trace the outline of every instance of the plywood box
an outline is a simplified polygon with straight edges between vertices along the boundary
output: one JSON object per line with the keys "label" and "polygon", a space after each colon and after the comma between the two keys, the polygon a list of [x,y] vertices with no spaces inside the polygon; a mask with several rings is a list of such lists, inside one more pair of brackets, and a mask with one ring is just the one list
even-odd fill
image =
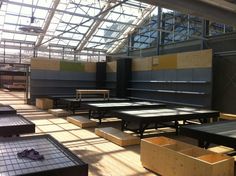
{"label": "plywood box", "polygon": [[105,128],[101,128],[95,129],[95,133],[99,136],[104,138],[120,146],[125,146],[136,145],[140,143],[140,139],[139,138],[123,132],[117,129],[111,127],[107,127]]}
{"label": "plywood box", "polygon": [[69,112],[62,109],[50,109],[47,111],[57,117],[67,117],[69,114]]}
{"label": "plywood box", "polygon": [[234,176],[234,159],[231,157],[222,154],[218,154],[195,146],[178,141],[171,139],[163,137],[157,137],[155,138],[149,138],[141,140],[141,161],[144,167],[164,176]]}
{"label": "plywood box", "polygon": [[216,146],[214,147],[208,148],[208,150],[216,153],[227,154],[227,153],[234,152],[234,150],[235,149],[224,146]]}
{"label": "plywood box", "polygon": [[212,50],[210,49],[208,50],[204,50],[189,52],[178,53],[177,56],[177,68],[179,69],[196,68],[211,68],[212,66]]}
{"label": "plywood box", "polygon": [[230,114],[224,113],[220,113],[220,117],[221,119],[232,120],[236,120],[236,114]]}
{"label": "plywood box", "polygon": [[152,58],[150,57],[146,58],[142,58],[136,59],[132,59],[132,71],[151,71],[152,69]]}
{"label": "plywood box", "polygon": [[97,126],[97,122],[91,120],[87,118],[80,116],[69,116],[68,118],[67,116],[67,121],[76,125],[82,128],[86,128],[93,127]]}
{"label": "plywood box", "polygon": [[36,107],[40,109],[47,110],[53,108],[53,100],[46,98],[36,98]]}
{"label": "plywood box", "polygon": [[50,59],[42,59],[39,58],[35,59],[31,59],[31,69],[47,70],[52,70],[59,71],[60,69],[60,60]]}
{"label": "plywood box", "polygon": [[106,69],[107,72],[117,72],[117,61],[113,61],[111,62],[107,62]]}

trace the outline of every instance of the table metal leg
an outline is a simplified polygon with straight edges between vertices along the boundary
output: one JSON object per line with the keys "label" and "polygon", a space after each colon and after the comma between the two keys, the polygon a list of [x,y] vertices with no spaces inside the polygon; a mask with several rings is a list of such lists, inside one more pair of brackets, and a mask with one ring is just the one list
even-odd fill
{"label": "table metal leg", "polygon": [[198,145],[199,147],[207,149],[209,147],[210,143],[204,140],[199,139],[198,141]]}
{"label": "table metal leg", "polygon": [[125,123],[126,123],[123,119],[121,122],[121,131],[124,131],[125,127]]}
{"label": "table metal leg", "polygon": [[179,124],[177,120],[175,122],[174,128],[175,126],[176,131],[176,135],[179,135]]}
{"label": "table metal leg", "polygon": [[92,110],[89,110],[89,119],[91,119]]}

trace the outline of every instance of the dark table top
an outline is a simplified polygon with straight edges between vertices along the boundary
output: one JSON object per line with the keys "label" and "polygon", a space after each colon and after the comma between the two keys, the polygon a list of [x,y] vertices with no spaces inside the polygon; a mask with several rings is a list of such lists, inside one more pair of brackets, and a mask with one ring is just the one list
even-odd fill
{"label": "dark table top", "polygon": [[190,125],[184,126],[180,128],[180,132],[181,134],[201,140],[207,141],[208,142],[226,146],[236,148],[236,121],[220,121],[218,122],[210,123],[206,124],[196,125]]}
{"label": "dark table top", "polygon": [[77,96],[73,95],[50,95],[46,97],[49,98],[54,99],[67,98],[74,98]]}
{"label": "dark table top", "polygon": [[10,106],[8,105],[1,105],[0,108],[0,115],[3,114],[16,114],[16,110]]}
{"label": "dark table top", "polygon": [[218,111],[210,110],[199,109],[186,107],[182,107],[180,108],[162,108],[156,109],[152,108],[146,109],[138,109],[122,110],[114,111],[114,113],[123,119],[134,119],[134,118],[138,120],[139,119],[145,120],[146,119],[153,119],[162,121],[179,120],[191,119],[203,117],[219,117],[219,113]]}
{"label": "dark table top", "polygon": [[81,99],[71,98],[62,98],[63,101],[72,102],[80,102],[84,103],[91,102],[113,102],[126,101],[130,101],[129,99],[121,98],[110,98],[109,100],[105,99],[104,101],[104,98],[91,98],[93,97],[89,98],[84,98],[82,97]]}
{"label": "dark table top", "polygon": [[[10,138],[6,138],[0,139],[0,175],[14,176],[17,175],[30,175],[34,176],[43,175],[47,175],[76,176],[74,175],[83,176],[88,176],[88,165],[86,164],[75,155],[71,152],[49,135],[39,135],[41,136],[18,137]],[[25,158],[19,158],[17,155],[18,152],[21,152],[27,149],[34,149],[39,152],[40,155],[44,155],[45,160],[38,161],[32,160]]]}
{"label": "dark table top", "polygon": [[35,124],[34,124],[30,121],[25,118],[21,115],[13,114],[7,114],[9,115],[2,114],[4,115],[0,115],[0,136],[7,136],[18,135],[28,133],[34,133],[35,131]]}
{"label": "dark table top", "polygon": [[122,109],[126,109],[147,108],[145,107],[154,108],[158,108],[163,107],[166,105],[162,103],[156,103],[144,101],[130,101],[128,102],[111,102],[93,103],[89,103],[85,104],[89,109],[106,110],[113,110]]}

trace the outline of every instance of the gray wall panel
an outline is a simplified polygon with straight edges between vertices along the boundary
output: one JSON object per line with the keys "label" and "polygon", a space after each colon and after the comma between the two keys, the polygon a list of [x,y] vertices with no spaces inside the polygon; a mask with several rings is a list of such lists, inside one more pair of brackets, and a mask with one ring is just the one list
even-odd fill
{"label": "gray wall panel", "polygon": [[44,79],[61,80],[95,80],[96,78],[96,74],[94,73],[76,72],[55,71],[41,70],[31,70],[31,79]]}
{"label": "gray wall panel", "polygon": [[182,104],[189,104],[198,106],[202,106],[206,108],[211,108],[212,74],[212,68],[195,68],[193,69],[175,69],[155,71],[146,71],[132,72],[133,80],[129,83],[130,91],[130,97],[138,97],[146,99],[151,99],[164,101],[171,102],[176,102]]}
{"label": "gray wall panel", "polygon": [[78,72],[55,71],[46,70],[31,70],[30,91],[31,101],[34,102],[36,97],[46,97],[49,95],[75,95],[75,90],[76,88],[87,89],[92,89],[96,88],[96,73]]}

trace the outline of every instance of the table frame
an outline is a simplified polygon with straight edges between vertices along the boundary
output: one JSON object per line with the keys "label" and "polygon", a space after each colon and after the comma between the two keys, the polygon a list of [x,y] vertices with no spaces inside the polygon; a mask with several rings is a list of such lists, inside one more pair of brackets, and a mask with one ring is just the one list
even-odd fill
{"label": "table frame", "polygon": [[[199,129],[200,128],[204,126],[208,127],[212,127],[215,125],[219,125],[229,123],[235,123],[236,126],[236,121],[220,121],[218,122],[214,122],[214,123],[199,125],[201,126],[195,125],[191,125],[185,126],[180,128],[180,134],[186,136],[193,138],[198,140],[198,143],[199,147],[208,148],[211,143],[212,143],[229,147],[234,148],[236,151],[236,136],[235,138],[222,134],[218,134],[214,132],[209,132]],[[217,128],[218,129],[221,127]]]}
{"label": "table frame", "polygon": [[[99,119],[99,123],[101,124],[102,118],[108,118],[114,114],[112,112],[115,108],[116,110],[127,109],[132,109],[149,108],[160,108],[166,106],[165,104],[161,103],[157,103],[149,102],[153,104],[152,105],[148,104],[150,105],[131,106],[117,106],[101,107],[95,106],[91,104],[97,104],[95,103],[90,103],[84,104],[85,107],[89,109],[89,119],[93,118],[98,119]],[[127,103],[125,102],[117,102],[120,103]],[[130,103],[136,103],[131,101]],[[95,114],[97,115],[93,115],[93,113]],[[113,102],[108,102],[111,103]],[[108,114],[111,113],[110,115]],[[100,105],[100,102],[99,103]]]}
{"label": "table frame", "polygon": [[12,114],[8,114],[10,115],[0,115],[0,118],[4,116],[5,117],[9,116],[10,119],[12,116],[16,116],[22,119],[27,122],[27,124],[21,125],[17,125],[1,126],[0,129],[0,136],[7,137],[5,136],[10,137],[16,135],[14,136],[18,136],[22,134],[33,133],[35,133],[35,124],[30,121],[21,115],[15,114],[16,115]]}
{"label": "table frame", "polygon": [[[139,134],[142,139],[143,135],[143,134],[148,127],[149,126],[152,124],[155,124],[155,127],[157,130],[158,124],[162,124],[170,122],[172,122],[173,120],[174,124],[172,126],[176,129],[176,133],[178,134],[180,123],[179,125],[178,121],[183,121],[197,119],[201,122],[199,123],[206,123],[210,121],[208,120],[218,121],[219,113],[218,111],[213,111],[210,113],[199,113],[176,115],[157,116],[151,117],[139,117],[135,115],[133,115],[122,113],[122,111],[113,111],[114,115],[122,120],[121,129],[122,131],[127,130],[129,130]],[[130,122],[133,122],[138,123],[138,129],[132,129],[128,127],[128,126]],[[140,111],[144,109],[139,109]]]}
{"label": "table frame", "polygon": [[29,173],[25,175],[30,176],[36,176],[49,175],[53,176],[54,175],[61,175],[76,176],[74,175],[83,176],[88,176],[88,164],[85,163],[79,158],[55,139],[51,136],[47,134],[45,135],[30,136],[24,137],[5,138],[0,138],[0,143],[2,142],[15,141],[25,139],[37,139],[46,138],[54,144],[56,148],[57,147],[61,149],[60,150],[67,155],[79,163],[81,163],[80,165],[72,166],[65,168],[53,169],[51,170],[41,171],[34,173]]}
{"label": "table frame", "polygon": [[113,102],[130,101],[129,99],[110,98],[109,100],[105,100],[102,98],[82,98],[81,100],[70,98],[62,98],[61,101],[65,103],[67,106],[67,110],[71,110],[74,115],[75,113],[75,111],[81,109],[79,110],[87,109],[86,106],[83,106],[87,103],[93,103],[100,102],[98,103]]}
{"label": "table frame", "polygon": [[1,107],[6,107],[10,109],[6,111],[0,111],[0,115],[14,114],[18,113],[17,112],[14,108],[9,105],[1,105],[0,108],[1,110]]}

